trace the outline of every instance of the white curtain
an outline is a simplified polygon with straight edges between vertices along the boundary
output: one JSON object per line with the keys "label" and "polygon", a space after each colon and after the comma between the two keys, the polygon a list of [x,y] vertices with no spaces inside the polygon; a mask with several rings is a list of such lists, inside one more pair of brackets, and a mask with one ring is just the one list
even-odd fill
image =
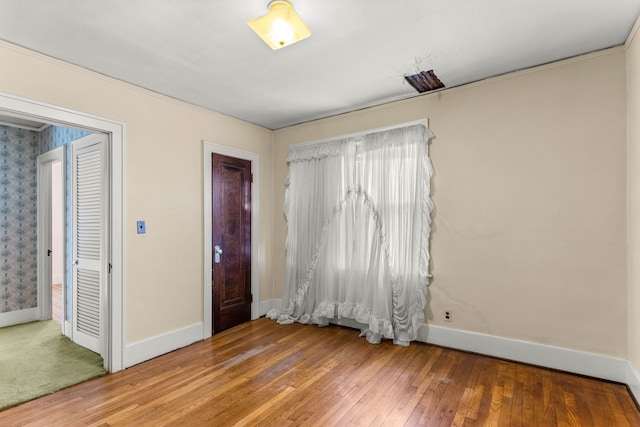
{"label": "white curtain", "polygon": [[282,323],[300,322],[327,325],[332,319],[349,318],[366,325],[363,332],[369,342],[379,343],[382,338],[393,339],[395,344],[406,345],[416,338],[418,329],[423,322],[427,291],[429,259],[430,213],[433,207],[430,195],[431,164],[428,155],[428,142],[433,135],[423,124],[414,125],[315,144],[291,146],[289,154],[290,173],[287,183],[285,209],[288,225],[286,245],[286,283],[282,310],[273,309],[266,315]]}

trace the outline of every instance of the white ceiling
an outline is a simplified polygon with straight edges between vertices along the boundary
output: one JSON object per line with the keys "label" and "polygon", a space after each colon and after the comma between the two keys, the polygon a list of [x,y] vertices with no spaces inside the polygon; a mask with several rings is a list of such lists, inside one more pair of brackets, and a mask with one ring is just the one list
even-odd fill
{"label": "white ceiling", "polygon": [[266,13],[268,0],[0,0],[0,38],[5,40],[124,81],[272,129],[276,129],[381,103],[416,96],[417,92],[403,80],[405,75],[432,68],[445,86],[450,87],[624,43],[640,11],[640,0],[292,0],[296,10],[312,31],[311,38],[274,52],[254,34],[245,22]]}

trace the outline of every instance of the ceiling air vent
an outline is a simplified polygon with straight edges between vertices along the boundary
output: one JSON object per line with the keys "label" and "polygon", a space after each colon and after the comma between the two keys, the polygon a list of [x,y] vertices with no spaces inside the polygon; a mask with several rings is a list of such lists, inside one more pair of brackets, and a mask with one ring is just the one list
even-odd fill
{"label": "ceiling air vent", "polygon": [[413,75],[405,76],[406,81],[414,88],[420,93],[422,93],[445,87],[445,86],[439,79],[435,74],[433,70],[423,71],[419,73]]}

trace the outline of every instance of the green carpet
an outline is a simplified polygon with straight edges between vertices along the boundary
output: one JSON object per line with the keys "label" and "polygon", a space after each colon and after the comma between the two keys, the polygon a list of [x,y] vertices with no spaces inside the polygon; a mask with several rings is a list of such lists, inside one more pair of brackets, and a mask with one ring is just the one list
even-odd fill
{"label": "green carpet", "polygon": [[76,344],[61,334],[61,326],[53,321],[41,321],[0,328],[0,410],[4,409],[53,392],[63,388],[106,373],[101,356]]}

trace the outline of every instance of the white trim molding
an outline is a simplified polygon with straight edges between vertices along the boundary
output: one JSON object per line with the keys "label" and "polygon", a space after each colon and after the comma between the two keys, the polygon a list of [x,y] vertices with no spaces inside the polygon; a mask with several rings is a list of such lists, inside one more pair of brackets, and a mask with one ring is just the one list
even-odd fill
{"label": "white trim molding", "polygon": [[149,338],[133,343],[127,345],[125,354],[127,355],[125,362],[125,367],[127,368],[159,356],[202,340],[202,333],[203,327],[202,323],[198,323],[180,329]]}
{"label": "white trim molding", "polygon": [[627,376],[626,381],[624,381],[637,402],[640,402],[640,373],[636,369],[631,361],[627,361]]}
{"label": "white trim molding", "polygon": [[[636,400],[640,400],[640,377],[630,362],[624,359],[571,349],[541,344],[467,331],[432,325],[423,324],[418,331],[417,341],[426,343],[508,360],[562,371],[626,384],[634,395]],[[358,329],[367,327],[351,319],[335,319],[333,323]]]}
{"label": "white trim molding", "polygon": [[38,307],[34,307],[36,308],[32,308],[2,313],[0,313],[0,327],[12,326],[13,325],[30,322],[39,320],[39,311]]}
{"label": "white trim molding", "polygon": [[64,335],[70,339],[73,340],[73,329],[71,321],[65,320],[63,324],[63,332],[62,330],[63,335]]}
{"label": "white trim molding", "polygon": [[473,332],[432,325],[423,324],[418,332],[418,341],[427,343],[481,354],[568,372],[619,382],[626,383],[628,378],[628,364],[626,360],[598,354],[560,347],[553,346]]}
{"label": "white trim molding", "polygon": [[213,310],[212,303],[211,274],[212,256],[211,252],[212,244],[212,198],[211,193],[212,189],[211,180],[212,173],[211,162],[211,155],[215,153],[251,161],[253,180],[251,188],[251,288],[253,299],[251,306],[251,320],[257,319],[261,312],[259,292],[259,221],[260,217],[259,210],[260,189],[259,178],[259,154],[237,149],[203,140],[203,231],[204,235],[203,258],[203,313],[204,317],[203,322],[202,340],[212,336],[212,318]]}

